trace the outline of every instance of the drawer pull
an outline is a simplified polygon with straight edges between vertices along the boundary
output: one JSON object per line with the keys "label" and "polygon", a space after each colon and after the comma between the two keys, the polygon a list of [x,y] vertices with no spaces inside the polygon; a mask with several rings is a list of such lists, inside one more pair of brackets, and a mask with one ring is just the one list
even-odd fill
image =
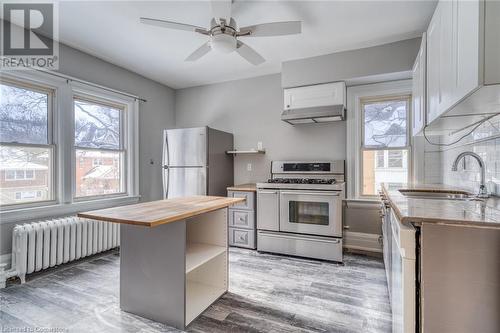
{"label": "drawer pull", "polygon": [[244,222],[245,220],[245,219],[241,217],[240,216],[239,221]]}
{"label": "drawer pull", "polygon": [[241,241],[245,241],[245,237],[242,235],[240,235],[239,238]]}

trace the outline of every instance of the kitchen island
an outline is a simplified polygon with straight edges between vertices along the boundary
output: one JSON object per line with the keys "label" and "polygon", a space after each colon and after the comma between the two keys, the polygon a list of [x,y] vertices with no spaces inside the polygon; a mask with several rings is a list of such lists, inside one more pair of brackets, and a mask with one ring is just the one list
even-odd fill
{"label": "kitchen island", "polygon": [[244,198],[231,198],[207,196],[196,196],[169,199],[80,213],[80,217],[122,224],[120,232],[120,306],[122,310],[178,328],[183,329],[216,300],[228,290],[228,215],[227,211],[229,206],[244,201]]}

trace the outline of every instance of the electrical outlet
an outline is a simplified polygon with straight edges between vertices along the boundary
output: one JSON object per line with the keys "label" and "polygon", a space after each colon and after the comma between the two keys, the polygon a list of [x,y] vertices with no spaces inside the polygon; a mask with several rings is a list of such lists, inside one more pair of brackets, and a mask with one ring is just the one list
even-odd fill
{"label": "electrical outlet", "polygon": [[257,148],[258,150],[262,150],[263,149],[263,145],[261,141],[257,142]]}
{"label": "electrical outlet", "polygon": [[252,171],[252,165],[253,164],[249,163],[247,165],[247,171]]}

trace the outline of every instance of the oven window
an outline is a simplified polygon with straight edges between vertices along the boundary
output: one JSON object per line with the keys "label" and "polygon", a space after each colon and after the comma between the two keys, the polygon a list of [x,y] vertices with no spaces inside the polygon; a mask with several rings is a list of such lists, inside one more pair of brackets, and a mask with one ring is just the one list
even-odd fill
{"label": "oven window", "polygon": [[316,225],[329,225],[329,202],[317,202],[295,201],[289,201],[289,223],[296,223]]}

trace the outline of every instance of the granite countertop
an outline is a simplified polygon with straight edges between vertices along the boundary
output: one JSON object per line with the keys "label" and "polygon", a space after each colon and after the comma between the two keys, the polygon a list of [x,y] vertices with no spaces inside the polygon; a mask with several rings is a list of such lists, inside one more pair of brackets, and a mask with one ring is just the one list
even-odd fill
{"label": "granite countertop", "polygon": [[469,192],[460,188],[437,184],[428,185],[424,184],[415,185],[411,184],[401,184],[385,183],[382,185],[383,193],[400,221],[415,224],[434,223],[488,227],[500,228],[500,198],[494,197],[484,200],[454,200],[422,198],[410,198],[403,195],[399,190],[407,190],[423,192],[452,192],[458,194],[467,194]]}
{"label": "granite countertop", "polygon": [[252,192],[256,192],[256,184],[254,183],[247,183],[245,184],[235,185],[227,188],[228,191],[239,191]]}
{"label": "granite countertop", "polygon": [[191,197],[183,197],[154,201],[131,205],[121,206],[81,213],[78,214],[79,217],[88,218],[102,221],[118,223],[138,225],[148,227],[153,227],[168,223],[174,222],[227,207],[246,200],[243,198],[233,198],[210,196],[193,196]]}

